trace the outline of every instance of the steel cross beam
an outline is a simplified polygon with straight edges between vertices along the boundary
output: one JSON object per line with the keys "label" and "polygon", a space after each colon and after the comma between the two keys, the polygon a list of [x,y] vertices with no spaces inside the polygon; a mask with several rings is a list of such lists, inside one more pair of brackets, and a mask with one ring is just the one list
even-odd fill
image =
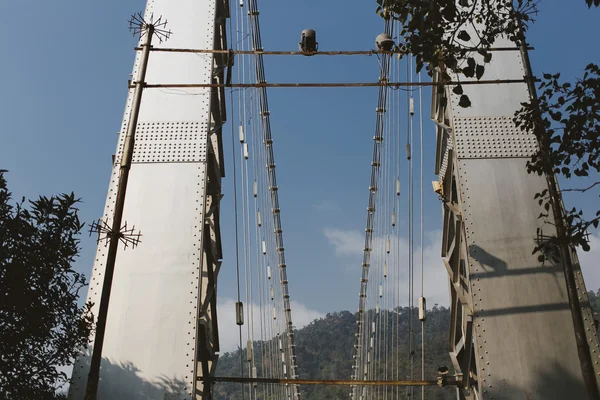
{"label": "steel cross beam", "polygon": [[302,385],[322,385],[345,386],[404,386],[408,387],[417,386],[449,386],[456,385],[457,381],[446,381],[439,378],[436,380],[396,380],[392,381],[382,380],[327,380],[305,379],[291,379],[269,378],[255,378],[233,377],[209,377],[202,380],[207,383],[212,382],[250,383],[265,384]]}
{"label": "steel cross beam", "polygon": [[[176,84],[164,83],[166,84],[147,84],[143,87],[149,89],[156,88],[170,88],[174,89],[195,88],[297,88],[332,88],[355,87],[383,87],[385,86],[393,88],[408,87],[435,87],[453,85],[459,84],[468,86],[477,85],[492,85],[503,84],[526,83],[527,79],[499,79],[495,80],[487,80],[456,82],[387,82],[383,81],[379,82],[354,82],[346,83],[342,82],[338,83],[319,82],[315,83],[269,83],[265,82],[259,83],[221,83],[199,84],[192,83]],[[130,88],[135,87],[130,84]],[[531,78],[535,81],[538,79]]]}
{"label": "steel cross beam", "polygon": [[[294,51],[281,51],[245,50],[221,49],[217,50],[207,49],[166,48],[162,47],[163,48],[154,48],[150,51],[159,52],[190,53],[199,54],[221,54],[244,55],[295,55],[312,56],[316,55],[323,56],[336,56],[340,55],[344,56],[359,55],[366,55],[370,56],[384,54],[405,54],[400,51],[366,50],[368,51],[319,51],[307,53],[308,52]],[[497,52],[500,51],[520,51],[520,47],[494,47],[483,50],[488,51]],[[483,49],[474,48],[466,50],[473,51],[478,51]],[[140,46],[135,48],[136,51],[141,50]],[[532,50],[534,48],[530,47],[528,49]]]}

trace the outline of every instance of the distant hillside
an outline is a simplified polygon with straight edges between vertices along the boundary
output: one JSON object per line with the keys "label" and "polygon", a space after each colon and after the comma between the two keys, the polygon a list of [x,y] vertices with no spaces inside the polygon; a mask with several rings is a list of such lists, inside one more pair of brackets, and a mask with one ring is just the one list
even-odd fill
{"label": "distant hillside", "polygon": [[[327,314],[324,318],[315,320],[295,333],[298,361],[299,378],[314,379],[349,379],[352,373],[352,356],[356,323],[356,315],[346,311]],[[426,367],[426,379],[436,379],[438,366],[447,366],[452,370],[447,350],[449,325],[450,320],[449,309],[442,307],[435,307],[428,311],[425,331]],[[400,376],[406,378],[408,370],[408,308],[403,308],[397,313],[382,313],[383,319],[387,317],[390,333],[397,316],[400,330],[397,336],[399,340]],[[348,400],[349,387],[319,386],[301,386],[302,398],[306,400]],[[240,376],[240,350],[232,353],[226,353],[219,358],[216,376]],[[241,400],[240,384],[220,383],[214,386],[214,398],[218,400]],[[450,389],[426,388],[426,399],[431,400],[455,399],[454,392]],[[417,350],[415,366],[416,371],[420,371],[420,323],[415,315]],[[589,292],[590,305],[597,314],[600,310],[600,290]],[[273,397],[267,396],[259,388],[258,400],[269,400]],[[255,347],[255,355],[260,352],[261,347],[269,344],[256,342]],[[410,399],[406,395],[406,389],[402,388],[398,399]],[[242,356],[246,361],[246,353],[244,348]],[[391,364],[388,363],[388,371],[391,375]],[[396,349],[395,345],[390,342],[391,348]],[[419,377],[419,372],[414,376]]]}
{"label": "distant hillside", "polygon": [[[352,372],[352,359],[356,321],[356,315],[346,311],[327,314],[324,318],[318,319],[303,328],[296,331],[296,342],[299,378],[316,379],[350,379]],[[425,333],[426,364],[426,379],[436,379],[438,366],[451,366],[447,350],[449,322],[449,309],[442,307],[436,307],[428,311]],[[398,318],[399,333],[397,333],[400,365],[400,375],[403,379],[409,374],[408,337],[408,307],[397,312],[382,312],[382,321],[387,320],[390,333]],[[332,386],[305,386],[301,386],[302,398],[308,400],[335,399],[348,399],[349,388]],[[216,376],[240,376],[240,351],[226,353],[219,358]],[[215,399],[224,400],[241,400],[240,384],[220,383],[214,386],[213,394]],[[427,387],[427,398],[434,400],[454,399],[450,390]],[[420,377],[420,323],[415,312],[415,318],[417,351],[415,366],[415,378]],[[255,354],[259,354],[262,345],[268,345],[256,342],[255,347]],[[388,373],[391,379],[395,371],[391,370],[392,361],[388,361]],[[396,345],[390,336],[389,344],[396,355]],[[264,400],[270,398],[259,391],[259,399]],[[402,387],[400,399],[404,396],[406,389]],[[246,361],[246,353],[244,348],[242,356]],[[381,370],[385,371],[385,365],[380,365]]]}

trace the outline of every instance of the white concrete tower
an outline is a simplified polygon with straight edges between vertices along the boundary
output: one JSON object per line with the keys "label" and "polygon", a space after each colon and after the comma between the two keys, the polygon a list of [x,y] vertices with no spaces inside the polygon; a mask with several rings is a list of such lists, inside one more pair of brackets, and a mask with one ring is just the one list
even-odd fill
{"label": "white concrete tower", "polygon": [[[216,315],[216,281],[221,259],[219,220],[220,181],[224,173],[222,158],[221,127],[225,119],[224,90],[212,88],[190,88],[183,91],[147,89],[143,92],[122,220],[142,233],[142,240],[137,248],[124,250],[120,244],[116,259],[102,355],[98,399],[202,399],[203,387],[197,378],[212,373],[219,348]],[[223,0],[148,0],[144,17],[161,16],[168,20],[172,35],[167,43],[170,48],[226,49],[225,21],[228,16],[227,2]],[[146,77],[147,83],[222,83],[227,55],[151,52]],[[103,219],[108,225],[112,222],[123,146],[130,119],[134,90],[130,89],[118,141]],[[87,300],[95,303],[94,314],[97,315],[107,258],[107,247],[100,242],[97,251]],[[89,355],[76,361],[69,399],[83,399],[89,370]],[[137,78],[141,55],[138,50],[132,76]],[[153,47],[166,46],[154,40]]]}
{"label": "white concrete tower", "polygon": [[[532,95],[532,85],[526,84],[530,74],[526,49],[517,47],[513,41],[501,38],[493,45],[511,50],[494,52],[491,63],[486,65],[484,80],[514,80],[512,84],[464,85],[464,93],[469,96],[473,106],[466,108],[459,106],[460,96],[453,92],[453,86],[433,89],[432,117],[437,127],[437,153],[435,170],[439,177],[437,189],[443,204],[443,230],[442,259],[449,275],[451,299],[450,356],[456,373],[466,391],[457,392],[459,398],[507,400],[512,399],[584,399],[586,391],[579,359],[562,263],[540,262],[532,251],[543,237],[556,235],[552,214],[545,218],[539,218],[544,210],[533,196],[548,187],[553,178],[527,173],[526,163],[538,148],[537,139],[532,133],[520,130],[513,121],[515,113]],[[585,328],[597,379],[600,375],[600,347],[576,253],[572,248],[570,256],[575,272],[577,290],[585,323]],[[462,78],[463,83],[477,78]]]}

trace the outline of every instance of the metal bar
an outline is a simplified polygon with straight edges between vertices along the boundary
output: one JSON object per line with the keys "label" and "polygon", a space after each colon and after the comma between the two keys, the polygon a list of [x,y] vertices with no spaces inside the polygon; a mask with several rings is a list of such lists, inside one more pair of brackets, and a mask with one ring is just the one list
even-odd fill
{"label": "metal bar", "polygon": [[[323,51],[311,52],[289,51],[261,51],[249,50],[245,51],[235,50],[229,50],[197,49],[175,48],[152,48],[151,51],[156,52],[192,53],[209,54],[228,54],[230,53],[240,55],[304,55],[302,56],[325,55],[329,56],[338,55],[369,55],[369,56],[381,54],[403,54],[401,51],[382,51],[378,50],[358,51]],[[500,47],[496,48],[485,49],[485,51],[520,51],[520,47]],[[483,49],[468,48],[469,51],[478,51]],[[135,47],[136,51],[143,50],[139,47]]]}
{"label": "metal bar", "polygon": [[[349,380],[325,380],[303,379],[290,379],[268,378],[225,377],[201,377],[197,378],[206,382],[222,382],[245,383],[276,384],[309,385],[321,385],[354,386],[435,386],[439,384],[436,380],[405,380],[399,381]],[[456,382],[451,380],[446,383],[449,385],[456,385]]]}
{"label": "metal bar", "polygon": [[464,346],[463,353],[461,359],[461,365],[462,379],[461,386],[468,390],[470,387],[470,374],[473,345],[473,319],[472,315],[463,315],[463,318],[466,318],[466,331],[464,334]]}
{"label": "metal bar", "polygon": [[99,307],[97,316],[95,336],[85,396],[85,400],[96,400],[102,354],[112,284],[119,241],[121,236],[121,229],[126,190],[133,153],[137,123],[144,88],[144,84],[151,46],[155,29],[154,25],[150,24],[147,27],[147,35],[142,56],[137,82],[132,86],[135,90],[133,99],[131,115],[123,147],[116,198],[111,231],[109,234],[110,240]]}
{"label": "metal bar", "polygon": [[[241,88],[266,88],[270,87],[277,88],[304,88],[345,87],[375,87],[388,86],[394,88],[405,87],[458,85],[474,85],[497,84],[526,83],[527,79],[506,79],[504,80],[486,80],[459,82],[449,82],[445,83],[435,82],[378,82],[356,83],[247,83],[237,83],[229,85],[221,84],[147,84],[144,88],[218,88],[222,87]],[[129,88],[134,88],[136,85],[130,85]],[[536,78],[534,81],[538,81]]]}

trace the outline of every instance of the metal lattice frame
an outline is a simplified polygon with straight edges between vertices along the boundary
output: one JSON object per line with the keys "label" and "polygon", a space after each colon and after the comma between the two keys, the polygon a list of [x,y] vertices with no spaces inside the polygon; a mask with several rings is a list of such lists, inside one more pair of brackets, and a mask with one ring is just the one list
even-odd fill
{"label": "metal lattice frame", "polygon": [[[440,184],[438,192],[443,200],[443,230],[441,254],[443,263],[449,275],[451,323],[449,335],[449,353],[457,377],[462,387],[469,391],[474,387],[473,393],[477,393],[478,376],[473,337],[473,309],[466,263],[467,255],[465,232],[463,227],[462,208],[457,188],[455,164],[455,152],[452,139],[452,132],[448,125],[450,121],[445,109],[438,107],[439,101],[432,105],[432,116],[437,125],[437,140],[438,154],[436,168]],[[460,399],[464,399],[464,392],[457,389],[457,394]]]}
{"label": "metal lattice frame", "polygon": [[[196,376],[197,380],[196,387],[203,400],[212,399],[211,384],[205,384],[202,377],[214,376],[219,349],[217,311],[217,276],[221,265],[222,253],[220,230],[220,201],[222,197],[221,184],[221,177],[225,176],[222,139],[223,127],[226,120],[225,93],[224,88],[211,90],[211,127],[207,145],[207,194],[204,225],[203,270],[207,272],[202,288],[202,292],[205,296],[201,303],[198,319],[198,356]],[[216,7],[214,49],[227,49],[226,20],[229,16],[229,11],[226,0],[218,0]],[[216,55],[214,58],[212,83],[223,83],[225,78],[225,71],[228,66],[228,59],[226,55]]]}

